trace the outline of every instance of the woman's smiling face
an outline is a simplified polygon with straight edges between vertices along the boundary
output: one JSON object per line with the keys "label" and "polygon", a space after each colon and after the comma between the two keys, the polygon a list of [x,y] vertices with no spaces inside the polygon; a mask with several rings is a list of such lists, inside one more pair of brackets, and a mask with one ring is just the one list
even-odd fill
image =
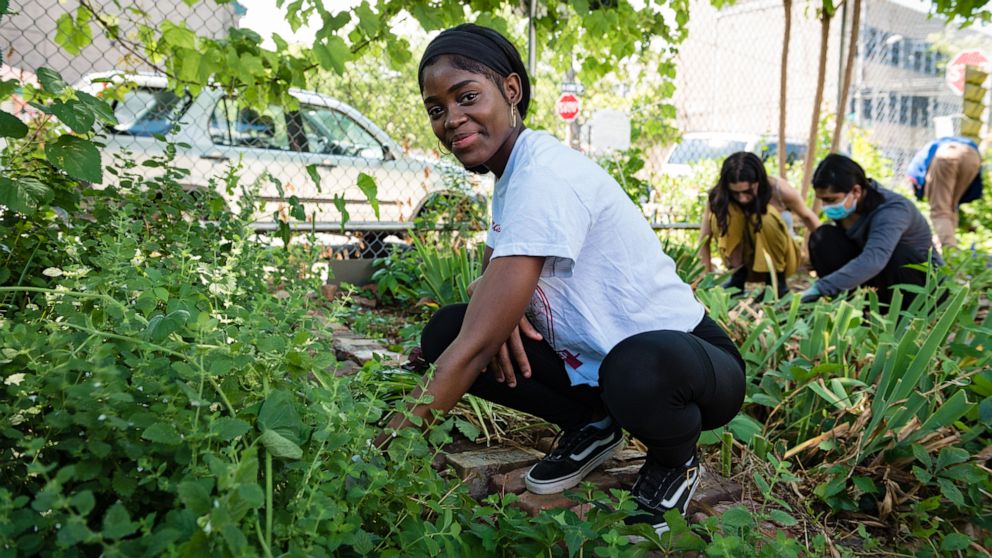
{"label": "woman's smiling face", "polygon": [[452,65],[448,56],[443,56],[423,70],[423,91],[424,105],[434,133],[441,142],[467,168],[483,166],[500,176],[512,150],[511,106],[509,100],[519,101],[520,95],[520,79],[515,73],[503,79],[503,91],[486,75],[461,69]]}

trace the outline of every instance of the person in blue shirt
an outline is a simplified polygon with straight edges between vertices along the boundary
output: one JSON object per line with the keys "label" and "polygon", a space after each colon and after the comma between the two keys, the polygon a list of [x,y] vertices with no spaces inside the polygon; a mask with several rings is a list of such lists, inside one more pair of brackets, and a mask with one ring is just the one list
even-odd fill
{"label": "person in blue shirt", "polygon": [[956,231],[958,223],[958,207],[961,202],[977,198],[981,192],[982,185],[981,158],[977,144],[967,137],[943,137],[930,142],[918,151],[909,164],[906,174],[918,199],[928,198],[930,209],[930,219],[939,242],[939,248],[956,246]]}

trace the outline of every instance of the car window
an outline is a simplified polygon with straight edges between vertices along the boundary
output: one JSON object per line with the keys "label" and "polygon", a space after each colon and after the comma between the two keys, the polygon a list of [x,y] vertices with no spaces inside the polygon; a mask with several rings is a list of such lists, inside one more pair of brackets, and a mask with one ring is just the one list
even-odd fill
{"label": "car window", "polygon": [[381,143],[354,119],[338,111],[321,107],[303,106],[300,111],[302,126],[311,152],[364,158],[369,159],[384,159],[384,153]]}
{"label": "car window", "polygon": [[234,98],[224,97],[218,101],[211,115],[208,128],[211,140],[218,145],[291,151],[305,151],[306,147],[298,143],[300,136],[297,116],[291,111],[286,111],[281,107],[273,105],[263,110],[240,106]]}
{"label": "car window", "polygon": [[668,160],[668,164],[690,164],[700,161],[710,159],[721,160],[733,153],[744,150],[746,146],[746,141],[715,139],[691,138],[686,139],[675,148]]}
{"label": "car window", "polygon": [[137,136],[152,136],[158,134],[167,134],[188,108],[192,100],[190,95],[179,97],[174,92],[162,89],[144,88],[138,88],[127,93],[122,101],[117,101],[112,104],[118,123],[110,127],[113,133]]}
{"label": "car window", "polygon": [[[805,144],[801,143],[786,142],[786,164],[791,165],[803,160],[806,152]],[[762,160],[776,159],[778,155],[777,142],[769,142],[768,147],[761,151]]]}

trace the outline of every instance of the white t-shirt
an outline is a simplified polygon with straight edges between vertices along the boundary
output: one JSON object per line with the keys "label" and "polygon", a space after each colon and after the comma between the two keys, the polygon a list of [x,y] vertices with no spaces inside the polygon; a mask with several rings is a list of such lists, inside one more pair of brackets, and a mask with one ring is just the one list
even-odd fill
{"label": "white t-shirt", "polygon": [[598,368],[608,352],[621,341],[638,333],[657,330],[692,331],[704,316],[704,307],[696,300],[690,287],[677,276],[673,260],[663,252],[658,237],[619,185],[603,168],[547,133],[525,130],[518,138],[502,177],[497,181],[492,206],[492,222],[485,242],[493,249],[492,258],[521,255],[546,257],[539,283],[527,311],[528,318],[562,359],[573,385],[582,384],[598,385]]}

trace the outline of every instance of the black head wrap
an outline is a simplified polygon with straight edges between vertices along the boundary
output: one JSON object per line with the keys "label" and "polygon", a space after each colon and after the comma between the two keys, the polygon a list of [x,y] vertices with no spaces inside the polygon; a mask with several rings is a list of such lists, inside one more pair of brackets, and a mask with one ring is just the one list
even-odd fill
{"label": "black head wrap", "polygon": [[427,47],[422,57],[418,71],[418,81],[421,91],[423,90],[423,75],[425,67],[437,57],[443,55],[456,55],[474,60],[490,68],[503,77],[516,73],[520,76],[522,93],[521,99],[517,107],[521,118],[526,116],[531,96],[529,78],[519,53],[512,43],[495,30],[469,23],[465,23],[448,29],[439,34]]}

